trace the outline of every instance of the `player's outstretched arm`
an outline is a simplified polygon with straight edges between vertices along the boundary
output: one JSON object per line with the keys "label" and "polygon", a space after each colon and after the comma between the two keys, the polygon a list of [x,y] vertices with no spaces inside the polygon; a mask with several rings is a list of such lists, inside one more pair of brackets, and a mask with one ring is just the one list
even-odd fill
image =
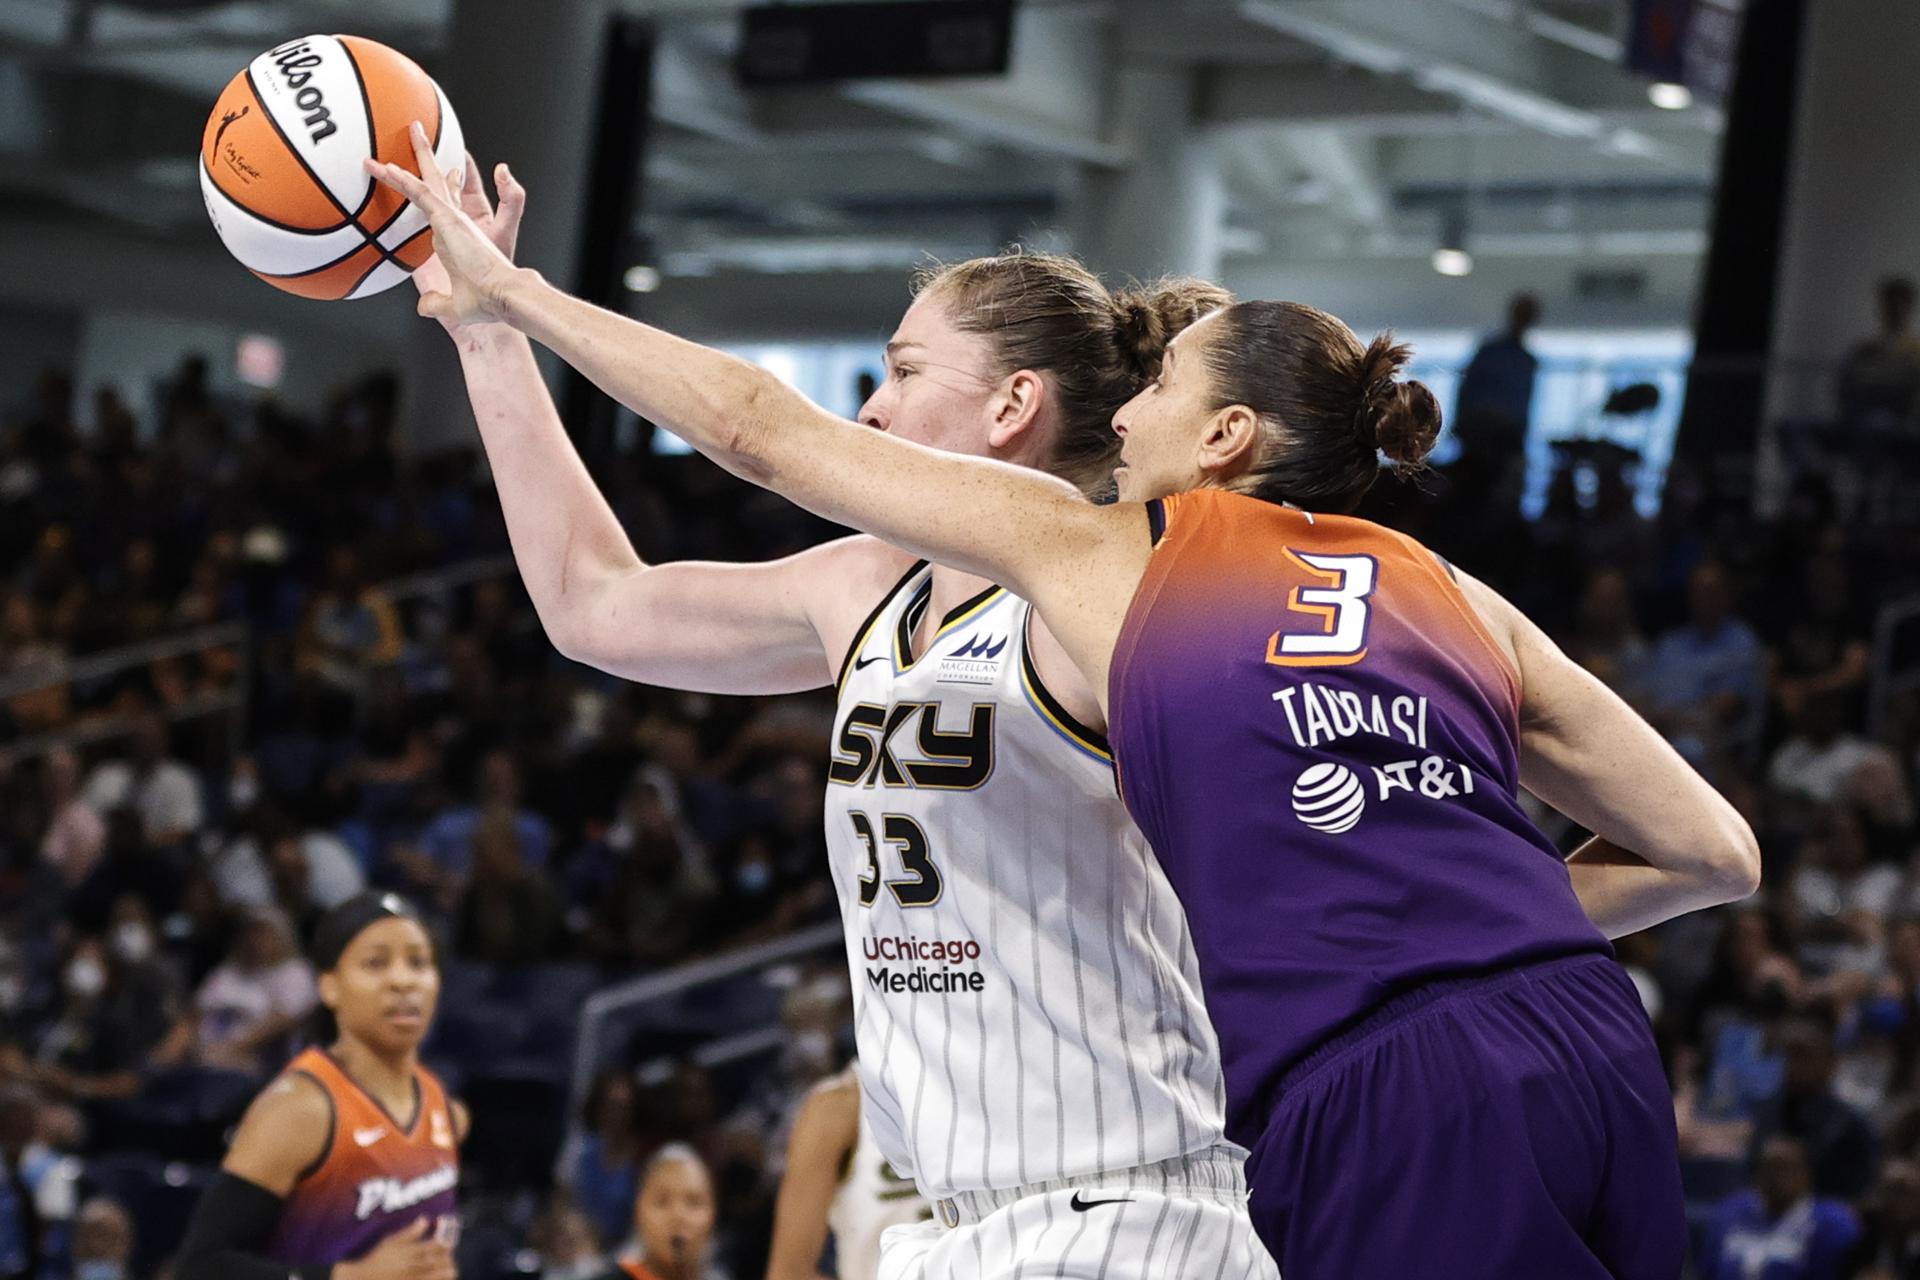
{"label": "player's outstretched arm", "polygon": [[[823,549],[774,564],[737,565],[684,562],[657,566],[644,563],[568,437],[526,336],[503,322],[463,322],[448,316],[441,321],[455,344],[519,569],[549,638],[564,655],[631,680],[711,693],[772,694],[821,687],[833,679],[827,644],[816,622],[829,583],[846,579],[853,548]],[[506,260],[514,255],[526,194],[504,164],[496,167],[497,207],[487,196],[471,155],[456,200],[462,211]],[[413,280],[424,296],[446,293],[450,274],[436,256],[416,270]]]}
{"label": "player's outstretched arm", "polygon": [[1509,643],[1521,676],[1521,781],[1530,792],[1595,834],[1568,862],[1574,888],[1589,916],[1611,938],[1635,932],[1684,913],[1745,898],[1758,888],[1761,861],[1753,832],[1737,811],[1623,700],[1566,655],[1536,625],[1491,589],[1461,574],[1462,585],[1479,613]]}
{"label": "player's outstretched arm", "polygon": [[502,319],[545,345],[637,414],[668,426],[719,464],[830,519],[865,530],[896,546],[998,582],[1033,601],[1094,688],[1103,692],[1112,643],[1151,547],[1138,508],[1096,508],[1065,481],[1009,464],[945,454],[836,418],[752,364],[568,297],[530,270],[515,267],[458,206],[418,127],[413,137],[421,178],[391,165],[367,162],[368,171],[413,200],[429,216],[449,279],[447,292],[422,296],[421,314],[465,324]]}
{"label": "player's outstretched arm", "polygon": [[766,1280],[821,1280],[819,1265],[828,1234],[828,1215],[848,1156],[858,1141],[859,1090],[851,1080],[842,1076],[815,1087],[801,1107],[788,1142],[786,1163],[778,1194]]}

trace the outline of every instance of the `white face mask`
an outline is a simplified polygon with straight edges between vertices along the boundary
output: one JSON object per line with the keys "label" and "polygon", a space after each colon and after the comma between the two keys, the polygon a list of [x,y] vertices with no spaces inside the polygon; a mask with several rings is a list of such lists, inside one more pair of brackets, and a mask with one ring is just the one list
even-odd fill
{"label": "white face mask", "polygon": [[116,927],[112,936],[112,945],[115,955],[129,964],[138,964],[151,956],[154,945],[153,933],[144,924],[130,921]]}
{"label": "white face mask", "polygon": [[231,807],[236,811],[246,811],[251,809],[258,797],[259,785],[257,778],[250,775],[239,775],[230,780],[228,798]]}
{"label": "white face mask", "polygon": [[66,986],[71,994],[84,998],[98,995],[106,986],[107,974],[104,964],[95,956],[83,955],[70,962],[65,974]]}
{"label": "white face mask", "polygon": [[572,1263],[549,1267],[542,1273],[541,1280],[591,1280],[606,1269],[604,1264],[598,1259],[589,1257]]}

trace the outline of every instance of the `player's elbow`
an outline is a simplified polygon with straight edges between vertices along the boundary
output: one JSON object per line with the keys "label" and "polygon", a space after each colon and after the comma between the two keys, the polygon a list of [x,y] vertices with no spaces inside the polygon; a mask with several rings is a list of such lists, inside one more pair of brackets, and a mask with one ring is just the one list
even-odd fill
{"label": "player's elbow", "polygon": [[1753,895],[1760,888],[1762,873],[1761,854],[1757,839],[1750,825],[1736,813],[1728,813],[1707,868],[1713,883],[1725,902],[1740,901]]}

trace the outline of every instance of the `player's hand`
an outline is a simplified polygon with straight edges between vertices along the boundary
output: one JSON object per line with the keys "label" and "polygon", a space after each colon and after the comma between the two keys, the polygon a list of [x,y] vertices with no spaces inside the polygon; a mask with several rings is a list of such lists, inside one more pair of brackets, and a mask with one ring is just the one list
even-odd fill
{"label": "player's hand", "polygon": [[387,1237],[359,1261],[336,1265],[333,1272],[335,1280],[457,1280],[452,1251],[447,1245],[427,1238],[432,1224],[424,1215],[410,1226]]}
{"label": "player's hand", "polygon": [[[514,257],[527,194],[504,163],[495,166],[494,181],[498,196],[497,204],[490,202],[479,175],[479,167],[472,155],[468,153],[459,195],[459,207],[487,236],[508,260]],[[436,254],[413,271],[412,280],[421,295],[451,292],[450,276]],[[443,318],[441,323],[457,341],[469,327]]]}
{"label": "player's hand", "polygon": [[405,196],[426,215],[434,234],[436,257],[447,278],[445,288],[422,293],[417,309],[421,315],[436,318],[449,327],[504,319],[504,290],[516,270],[510,258],[462,206],[462,194],[438,168],[423,127],[417,121],[409,128],[420,176],[398,166],[369,159],[363,162],[368,174]]}

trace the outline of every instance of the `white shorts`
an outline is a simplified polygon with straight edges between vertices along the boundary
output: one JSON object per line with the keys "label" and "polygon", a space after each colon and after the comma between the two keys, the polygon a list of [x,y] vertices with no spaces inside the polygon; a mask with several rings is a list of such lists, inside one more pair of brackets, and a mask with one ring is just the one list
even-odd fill
{"label": "white shorts", "polygon": [[889,1228],[882,1237],[878,1280],[1138,1280],[1279,1280],[1278,1268],[1254,1234],[1246,1205],[1245,1187],[1237,1154],[1186,1157],[1149,1167],[994,1192],[974,1192],[936,1201],[934,1221]]}

